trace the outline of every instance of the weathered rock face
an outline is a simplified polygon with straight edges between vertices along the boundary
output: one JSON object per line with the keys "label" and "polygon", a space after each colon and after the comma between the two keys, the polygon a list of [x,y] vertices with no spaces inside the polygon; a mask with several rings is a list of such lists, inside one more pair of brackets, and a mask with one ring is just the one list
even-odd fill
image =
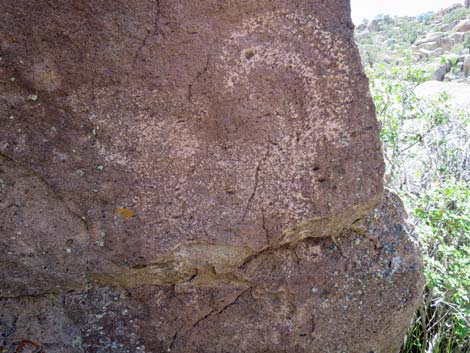
{"label": "weathered rock face", "polygon": [[1,0],[0,47],[0,120],[0,236],[2,276],[0,281],[2,346],[9,352],[38,347],[47,352],[317,352],[334,351],[395,353],[420,295],[422,274],[418,248],[405,228],[402,207],[393,195],[383,198],[383,162],[373,106],[352,34],[349,6],[345,1],[140,1],[106,1],[82,3]]}
{"label": "weathered rock face", "polygon": [[470,32],[470,19],[466,19],[468,20],[463,20],[458,23],[454,28],[455,31],[458,32]]}

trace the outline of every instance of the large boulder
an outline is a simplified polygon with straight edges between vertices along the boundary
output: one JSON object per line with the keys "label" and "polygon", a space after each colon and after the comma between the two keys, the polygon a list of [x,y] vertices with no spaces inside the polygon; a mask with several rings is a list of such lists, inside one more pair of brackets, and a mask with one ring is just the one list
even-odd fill
{"label": "large boulder", "polygon": [[367,27],[370,32],[376,32],[380,31],[382,22],[382,20],[378,19],[372,19],[374,20],[370,21]]}
{"label": "large boulder", "polygon": [[432,79],[438,81],[443,81],[445,76],[450,70],[450,65],[446,64],[443,64],[435,65],[434,69],[432,71]]}
{"label": "large boulder", "polygon": [[438,48],[434,50],[429,50],[422,48],[412,48],[413,57],[417,60],[427,60],[431,58],[435,58],[439,57],[444,54],[444,50],[442,48]]}
{"label": "large boulder", "polygon": [[[458,41],[457,35],[451,38],[447,34],[440,32],[430,32],[423,38],[418,39],[411,47],[412,52],[416,55],[423,53],[427,57],[438,55],[442,55],[440,53],[446,50],[450,50]],[[435,53],[439,52],[439,54]],[[426,54],[431,53],[433,54]]]}
{"label": "large boulder", "polygon": [[463,7],[463,4],[459,3],[455,3],[446,8],[441,9],[436,15],[439,19],[440,18]]}
{"label": "large boulder", "polygon": [[468,77],[470,74],[470,54],[469,56],[468,54],[464,56],[463,65],[463,70],[465,77]]}
{"label": "large boulder", "polygon": [[457,22],[452,22],[448,23],[441,24],[443,23],[441,23],[436,26],[436,29],[440,32],[446,32],[450,31],[455,27],[456,23]]}
{"label": "large boulder", "polygon": [[455,44],[460,43],[464,41],[466,37],[466,33],[464,32],[457,32],[449,34],[449,38],[452,43]]}
{"label": "large boulder", "polygon": [[422,265],[418,247],[406,224],[403,208],[396,196],[383,192],[384,165],[374,108],[354,40],[349,5],[343,1],[245,1],[104,1],[84,3],[1,0],[0,109],[0,244],[2,251],[0,289],[2,349],[15,353],[25,349],[64,352],[321,352],[332,351],[396,353],[422,292]]}
{"label": "large boulder", "polygon": [[448,82],[428,81],[423,83],[416,87],[415,92],[418,97],[423,98],[434,100],[438,100],[444,93],[449,97],[447,104],[454,106],[459,109],[463,109],[468,111],[470,108],[470,102],[468,98],[470,95],[470,84],[463,82]]}
{"label": "large boulder", "polygon": [[358,32],[362,32],[366,30],[367,29],[367,25],[366,23],[363,23],[359,24],[359,25],[355,27],[355,30]]}
{"label": "large boulder", "polygon": [[439,42],[448,35],[444,32],[428,32],[425,37],[417,39],[414,44],[414,45],[418,46],[424,44],[424,43],[435,42]]}
{"label": "large boulder", "polygon": [[454,27],[453,31],[454,30],[456,32],[470,32],[470,19],[466,19],[461,21]]}

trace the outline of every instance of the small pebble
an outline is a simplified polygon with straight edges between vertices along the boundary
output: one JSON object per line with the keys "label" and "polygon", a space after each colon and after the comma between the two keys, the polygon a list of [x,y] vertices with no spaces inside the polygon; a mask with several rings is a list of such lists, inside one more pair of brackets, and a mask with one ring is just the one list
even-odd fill
{"label": "small pebble", "polygon": [[36,101],[38,100],[38,96],[34,94],[32,94],[28,96],[28,100]]}

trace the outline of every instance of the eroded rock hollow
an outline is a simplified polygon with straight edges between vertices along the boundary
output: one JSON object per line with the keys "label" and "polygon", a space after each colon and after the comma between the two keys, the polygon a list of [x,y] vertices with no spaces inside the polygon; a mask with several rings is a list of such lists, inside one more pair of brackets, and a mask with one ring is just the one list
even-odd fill
{"label": "eroded rock hollow", "polygon": [[203,0],[49,1],[0,0],[0,251],[0,346],[3,352],[201,352],[208,353],[307,352],[396,353],[420,297],[423,279],[420,253],[399,199],[382,187],[384,165],[374,108],[354,40],[348,0],[293,0]]}

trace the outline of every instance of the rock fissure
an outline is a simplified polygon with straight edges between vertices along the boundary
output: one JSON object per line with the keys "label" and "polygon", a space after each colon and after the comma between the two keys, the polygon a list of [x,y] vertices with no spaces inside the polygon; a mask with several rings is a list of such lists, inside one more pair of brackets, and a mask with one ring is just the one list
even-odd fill
{"label": "rock fissure", "polygon": [[[174,255],[161,262],[139,265],[132,268],[116,268],[114,273],[95,273],[90,275],[92,279],[103,285],[117,285],[127,288],[152,283],[161,285],[188,284],[210,286],[217,286],[228,281],[243,286],[250,282],[244,278],[243,271],[250,263],[260,256],[265,254],[283,249],[294,249],[300,243],[310,239],[329,238],[338,237],[345,234],[354,228],[339,228],[337,220],[329,220],[317,217],[307,223],[315,226],[310,229],[303,227],[296,237],[289,235],[290,242],[283,241],[268,245],[257,251],[247,248],[217,244],[207,244],[203,245],[193,244],[187,244],[179,246],[173,251]],[[362,232],[361,236],[368,237],[367,232]],[[328,229],[324,228],[332,224],[335,226]],[[317,232],[320,226],[322,232]],[[355,224],[360,221],[356,219]],[[341,253],[341,248],[337,247]]]}
{"label": "rock fissure", "polygon": [[235,298],[229,301],[229,303],[223,305],[222,307],[218,308],[214,308],[208,313],[202,317],[192,324],[192,325],[186,334],[190,334],[192,330],[196,328],[200,325],[205,321],[209,319],[213,316],[216,315],[220,315],[229,308],[233,305],[235,305],[240,298],[246,293],[252,289],[252,287],[248,287],[240,292]]}
{"label": "rock fissure", "polygon": [[84,228],[88,231],[89,229],[89,225],[87,221],[86,217],[80,215],[74,212],[68,205],[64,198],[49,184],[45,178],[35,171],[22,163],[16,160],[4,153],[0,152],[0,164],[2,158],[15,164],[21,169],[22,169],[27,173],[19,176],[32,177],[37,178],[46,188],[51,194],[55,198],[61,202],[68,213],[77,219],[83,224]]}
{"label": "rock fissure", "polygon": [[267,229],[266,220],[265,212],[262,208],[261,211],[261,219],[262,227],[265,233],[266,239],[266,246],[268,246],[271,242],[271,238],[270,233],[268,227]]}
{"label": "rock fissure", "polygon": [[[141,43],[135,53],[133,61],[133,65],[135,65],[139,59],[142,53],[142,51],[147,44],[148,39],[151,37],[156,37],[159,33],[159,28],[160,6],[160,0],[155,0],[155,5],[153,24],[153,29],[152,31],[148,31],[147,33],[142,40]],[[161,33],[163,38],[164,37],[163,33]]]}
{"label": "rock fissure", "polygon": [[253,188],[251,193],[247,201],[243,214],[241,221],[242,224],[245,220],[246,216],[249,211],[250,206],[256,194],[258,188],[259,178],[259,174],[261,170],[262,165],[266,160],[268,158],[270,150],[269,144],[267,144],[265,155],[259,160],[255,169],[254,174]]}
{"label": "rock fissure", "polygon": [[211,53],[210,50],[205,63],[205,64],[202,70],[198,72],[196,76],[192,82],[188,85],[188,90],[187,97],[189,102],[192,102],[192,88],[195,83],[207,72],[209,67],[211,57]]}
{"label": "rock fissure", "polygon": [[167,349],[167,352],[171,352],[177,340],[180,333],[183,328],[181,327],[179,328],[178,328],[172,337]]}

